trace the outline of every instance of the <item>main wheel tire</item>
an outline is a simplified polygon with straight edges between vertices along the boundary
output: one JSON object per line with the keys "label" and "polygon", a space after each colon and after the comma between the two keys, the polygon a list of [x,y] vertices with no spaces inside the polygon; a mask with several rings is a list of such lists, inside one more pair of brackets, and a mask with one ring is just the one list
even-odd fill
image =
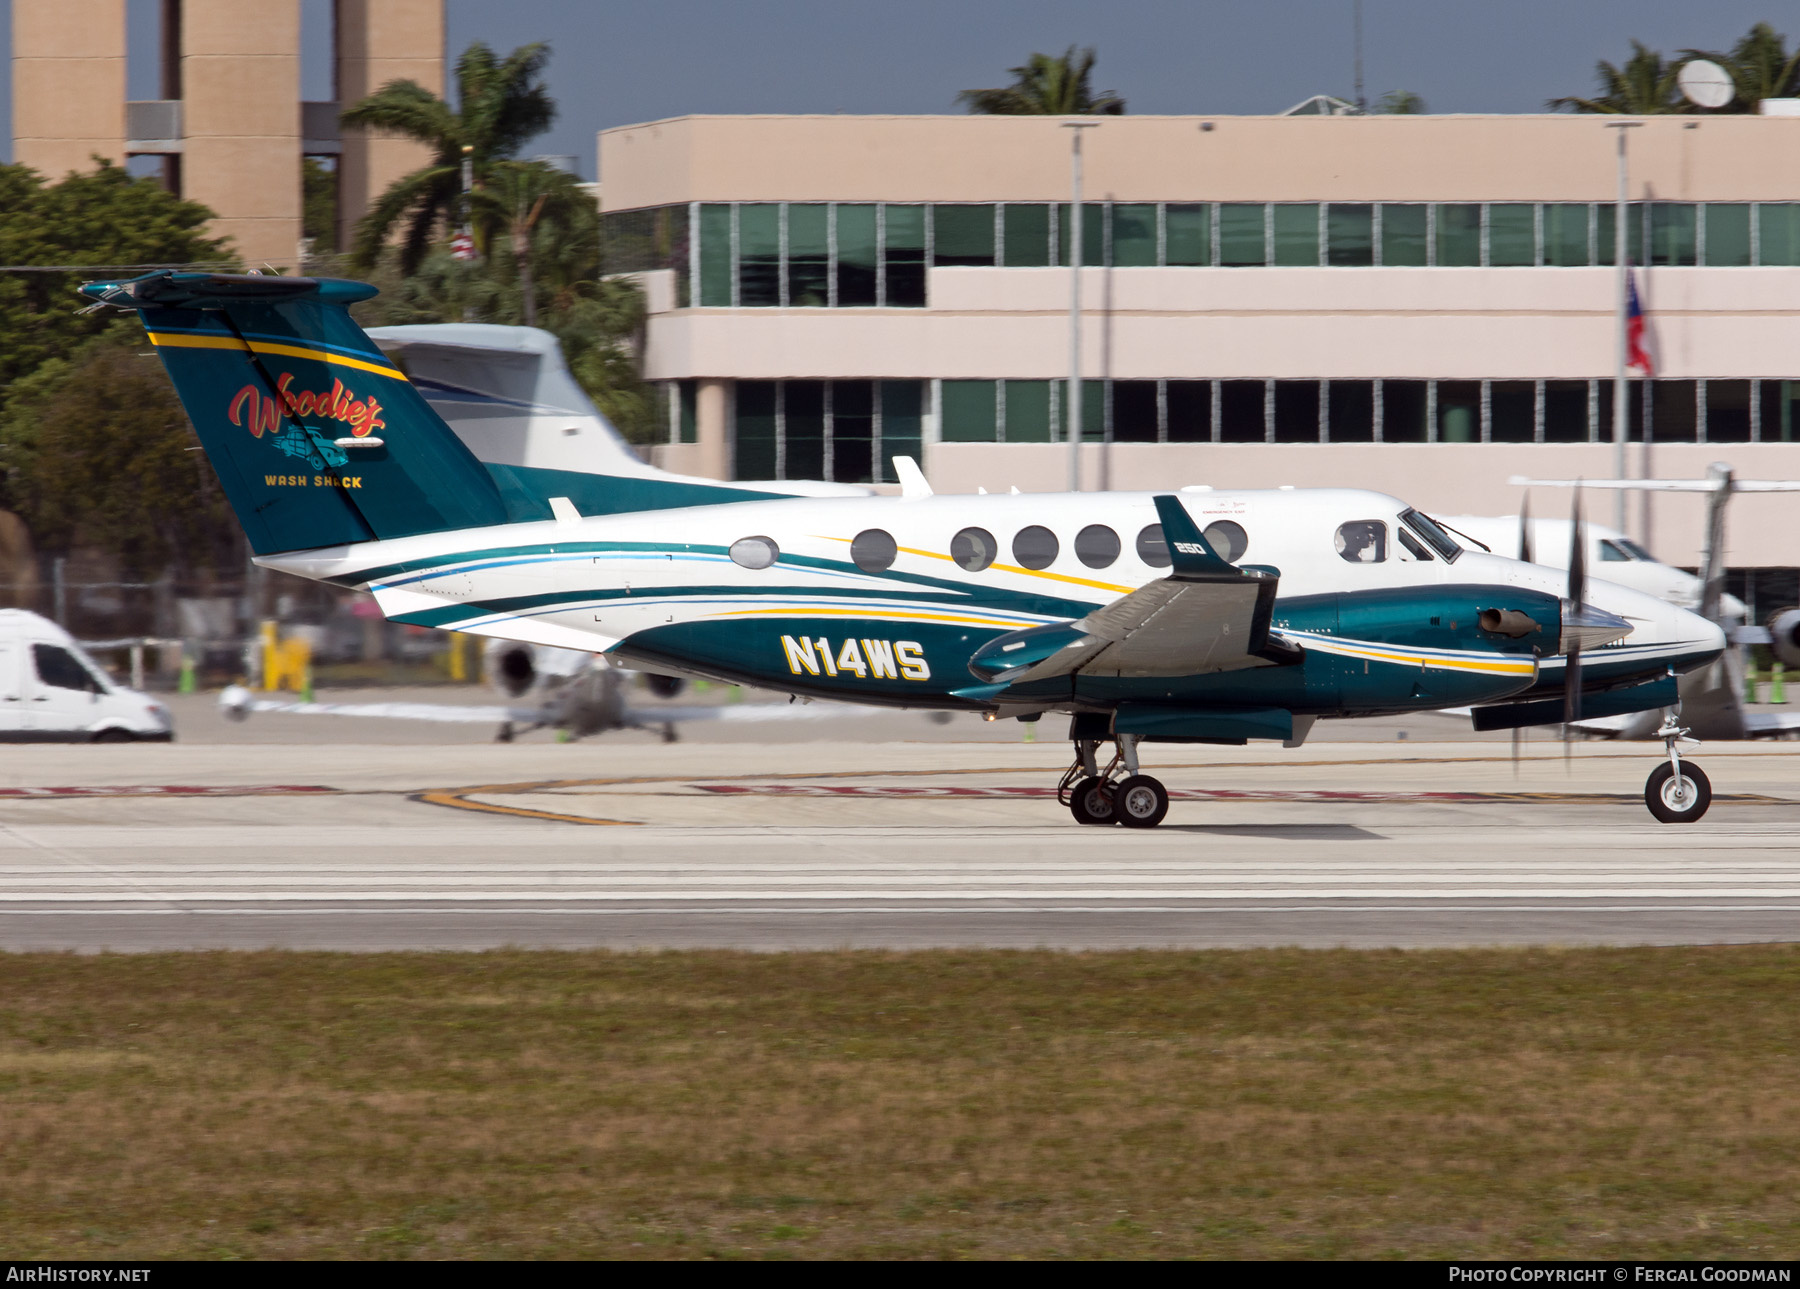
{"label": "main wheel tire", "polygon": [[1113,805],[1114,794],[1105,781],[1097,777],[1088,777],[1079,782],[1071,793],[1070,809],[1073,816],[1079,824],[1102,826],[1118,822]]}
{"label": "main wheel tire", "polygon": [[112,727],[100,731],[93,735],[92,741],[96,743],[113,744],[130,743],[136,741],[133,735],[130,731],[116,727]]}
{"label": "main wheel tire", "polygon": [[1646,805],[1653,816],[1662,823],[1695,822],[1705,815],[1710,805],[1712,792],[1708,778],[1697,765],[1683,761],[1681,781],[1676,780],[1672,766],[1666,762],[1658,765],[1647,778],[1645,789]]}
{"label": "main wheel tire", "polygon": [[1166,815],[1169,802],[1168,795],[1162,784],[1154,778],[1146,775],[1132,775],[1119,782],[1113,790],[1113,809],[1121,826],[1133,828],[1151,828],[1159,824]]}

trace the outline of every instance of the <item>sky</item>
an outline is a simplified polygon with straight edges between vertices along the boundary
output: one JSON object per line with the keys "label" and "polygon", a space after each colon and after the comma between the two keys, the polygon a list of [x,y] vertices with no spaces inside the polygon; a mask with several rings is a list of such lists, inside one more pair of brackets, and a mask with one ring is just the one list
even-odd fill
{"label": "sky", "polygon": [[[1350,97],[1353,85],[1352,0],[1081,0],[883,0],[660,0],[627,4],[584,0],[447,0],[448,45],[453,55],[478,39],[504,51],[535,40],[552,45],[548,82],[561,111],[554,129],[531,145],[532,153],[574,155],[583,177],[594,178],[595,133],[605,127],[692,113],[955,113],[958,90],[1004,84],[1029,53],[1092,45],[1098,52],[1094,88],[1119,91],[1132,113],[1270,113],[1321,92]],[[1364,0],[1364,88],[1370,100],[1400,88],[1420,94],[1433,112],[1531,112],[1553,96],[1591,92],[1596,60],[1625,61],[1633,38],[1662,51],[1723,48],[1761,19],[1800,37],[1800,15],[1759,0],[1507,0]],[[303,70],[305,98],[327,98],[328,0],[302,0],[308,60]],[[12,3],[56,3],[52,0],[1,0],[0,140],[11,158],[10,20]],[[138,45],[152,43],[155,0],[129,0]],[[133,96],[155,97],[150,58],[132,66]]]}

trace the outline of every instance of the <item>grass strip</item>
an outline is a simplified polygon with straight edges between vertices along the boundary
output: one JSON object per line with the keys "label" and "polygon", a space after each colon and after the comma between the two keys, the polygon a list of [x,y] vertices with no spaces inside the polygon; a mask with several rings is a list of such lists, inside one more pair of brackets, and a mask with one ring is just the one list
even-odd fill
{"label": "grass strip", "polygon": [[1800,947],[1741,946],[1550,951],[666,953],[0,955],[0,1256],[39,1257],[1635,1257],[1793,1258],[1800,1250]]}

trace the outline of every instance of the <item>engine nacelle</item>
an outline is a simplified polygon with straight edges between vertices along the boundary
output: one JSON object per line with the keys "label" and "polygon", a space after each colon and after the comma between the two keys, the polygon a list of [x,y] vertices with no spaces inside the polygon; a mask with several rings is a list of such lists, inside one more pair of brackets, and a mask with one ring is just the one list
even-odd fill
{"label": "engine nacelle", "polygon": [[646,686],[650,693],[660,699],[672,699],[678,696],[685,687],[686,681],[680,677],[654,673],[645,673],[644,678]]}
{"label": "engine nacelle", "polygon": [[1778,660],[1788,667],[1800,667],[1800,608],[1784,610],[1769,621],[1772,648]]}
{"label": "engine nacelle", "polygon": [[529,693],[538,679],[535,651],[532,645],[513,641],[494,640],[487,645],[485,651],[486,672],[491,684],[504,696],[517,699]]}

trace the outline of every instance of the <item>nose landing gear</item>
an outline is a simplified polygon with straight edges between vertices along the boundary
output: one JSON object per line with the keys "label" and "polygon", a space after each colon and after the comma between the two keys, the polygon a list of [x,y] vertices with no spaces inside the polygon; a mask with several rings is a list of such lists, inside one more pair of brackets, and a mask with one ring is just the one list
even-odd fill
{"label": "nose landing gear", "polygon": [[1664,823],[1695,822],[1709,809],[1712,794],[1709,779],[1699,767],[1682,761],[1680,745],[1698,746],[1698,741],[1684,738],[1688,731],[1678,725],[1674,709],[1669,709],[1656,735],[1664,740],[1667,762],[1658,765],[1647,778],[1644,795],[1647,807],[1657,820]]}
{"label": "nose landing gear", "polygon": [[[1083,739],[1075,741],[1076,758],[1058,786],[1058,802],[1068,808],[1077,822],[1084,825],[1107,825],[1116,823],[1130,828],[1151,828],[1163,821],[1168,809],[1168,793],[1157,779],[1140,773],[1137,753],[1138,735],[1120,734],[1115,741],[1115,755],[1103,773],[1097,767],[1096,753],[1101,740]],[[1122,766],[1125,772],[1124,778],[1115,778]]]}

